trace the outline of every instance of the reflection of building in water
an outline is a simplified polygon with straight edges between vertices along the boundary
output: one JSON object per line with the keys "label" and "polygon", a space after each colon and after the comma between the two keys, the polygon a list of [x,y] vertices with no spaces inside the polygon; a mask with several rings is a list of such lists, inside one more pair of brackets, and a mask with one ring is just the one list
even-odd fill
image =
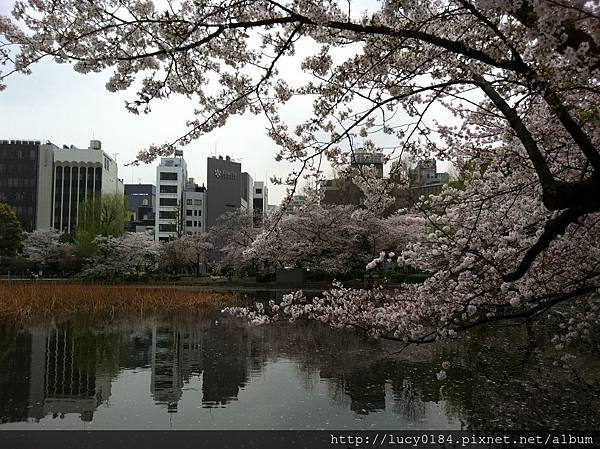
{"label": "reflection of building in water", "polygon": [[152,363],[151,386],[151,392],[155,401],[160,404],[167,404],[168,412],[176,412],[178,403],[182,395],[182,389],[184,382],[188,382],[193,375],[199,375],[202,371],[202,334],[192,331],[155,325],[152,329],[152,340],[151,357]]}
{"label": "reflection of building in water", "polygon": [[177,355],[179,340],[178,335],[169,328],[154,326],[152,334],[152,361],[151,390],[154,400],[158,403],[167,403],[169,412],[177,412],[177,404],[182,394],[183,379],[181,377]]}
{"label": "reflection of building in water", "polygon": [[372,369],[366,370],[355,370],[347,373],[341,372],[334,370],[330,372],[321,371],[321,377],[329,379],[334,383],[341,383],[343,387],[343,392],[350,398],[350,410],[358,414],[368,414],[374,412],[381,411],[386,409],[386,379],[385,374]]}
{"label": "reflection of building in water", "polygon": [[141,367],[148,368],[151,366],[152,358],[152,335],[147,329],[143,329],[143,331],[137,330],[134,332],[129,332],[128,338],[121,338],[121,347],[119,353],[120,357],[119,362],[120,367],[128,369],[132,369]]}
{"label": "reflection of building in water", "polygon": [[203,355],[204,374],[202,387],[203,395],[203,407],[212,407],[225,405],[232,400],[237,399],[239,388],[245,386],[248,380],[249,348],[247,334],[234,327],[218,325],[213,325],[207,335]]}
{"label": "reflection of building in water", "polygon": [[245,386],[248,379],[249,366],[251,365],[247,336],[238,329],[224,326],[211,321],[204,323],[207,327],[202,326],[190,328],[181,327],[153,326],[152,331],[152,346],[151,355],[152,359],[151,392],[154,399],[158,404],[167,405],[168,412],[177,412],[178,403],[182,396],[183,385],[195,376],[202,376],[202,403],[204,407],[222,406],[237,398],[239,388]]}
{"label": "reflection of building in water", "polygon": [[29,417],[40,419],[49,414],[58,415],[72,413],[79,413],[83,421],[91,421],[95,410],[100,404],[108,399],[111,393],[111,374],[98,371],[99,366],[97,342],[98,337],[88,334],[76,335],[71,325],[67,323],[51,330],[32,331],[31,369],[30,410]]}
{"label": "reflection of building in water", "polygon": [[100,352],[98,348],[99,340],[108,338],[104,336],[97,336],[84,332],[77,333],[70,324],[64,324],[52,329],[33,329],[30,334],[24,333],[17,335],[11,352],[2,361],[2,368],[0,372],[0,422],[16,422],[31,419],[38,420],[50,414],[56,417],[71,413],[78,413],[83,421],[91,421],[96,408],[110,397],[112,372],[104,364],[109,358],[109,345],[105,345],[105,352]]}

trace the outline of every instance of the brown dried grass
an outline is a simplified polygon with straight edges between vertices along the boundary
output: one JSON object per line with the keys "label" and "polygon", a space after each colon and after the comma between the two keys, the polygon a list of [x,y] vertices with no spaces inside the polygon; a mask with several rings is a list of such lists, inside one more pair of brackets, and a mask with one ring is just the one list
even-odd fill
{"label": "brown dried grass", "polygon": [[234,304],[237,298],[236,294],[207,291],[198,291],[161,287],[121,286],[79,284],[15,283],[2,282],[0,286],[0,318],[30,318],[53,317],[79,313],[117,316],[126,314],[177,313],[199,313],[213,310]]}

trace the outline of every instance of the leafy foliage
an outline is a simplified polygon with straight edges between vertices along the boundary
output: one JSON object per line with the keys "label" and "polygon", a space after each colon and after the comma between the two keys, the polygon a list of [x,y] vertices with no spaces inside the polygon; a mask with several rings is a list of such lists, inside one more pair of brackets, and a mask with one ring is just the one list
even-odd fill
{"label": "leafy foliage", "polygon": [[23,234],[21,225],[16,215],[6,203],[0,203],[0,261],[3,263],[7,262],[15,257],[22,248]]}
{"label": "leafy foliage", "polygon": [[125,224],[128,219],[128,211],[127,204],[123,195],[117,194],[105,194],[101,196],[95,196],[81,203],[79,207],[79,211],[78,222],[75,234],[75,240],[80,251],[87,256],[93,255],[96,250],[94,243],[94,239],[99,236],[108,237],[119,237],[125,235]]}

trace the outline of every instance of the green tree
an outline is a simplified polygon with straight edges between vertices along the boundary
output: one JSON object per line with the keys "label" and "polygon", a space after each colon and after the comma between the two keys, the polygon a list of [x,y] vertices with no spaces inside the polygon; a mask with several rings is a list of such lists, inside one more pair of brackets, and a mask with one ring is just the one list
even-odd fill
{"label": "green tree", "polygon": [[97,236],[102,236],[106,237],[110,236],[119,237],[125,234],[125,225],[128,219],[128,209],[124,195],[116,194],[105,194],[101,196],[96,196],[81,203],[79,207],[78,223],[75,234],[75,241],[80,252],[86,256],[92,256],[95,252],[96,248],[93,242]]}
{"label": "green tree", "polygon": [[6,203],[0,203],[0,265],[4,265],[8,262],[12,261],[21,250],[22,249],[23,233],[21,225],[16,215]]}

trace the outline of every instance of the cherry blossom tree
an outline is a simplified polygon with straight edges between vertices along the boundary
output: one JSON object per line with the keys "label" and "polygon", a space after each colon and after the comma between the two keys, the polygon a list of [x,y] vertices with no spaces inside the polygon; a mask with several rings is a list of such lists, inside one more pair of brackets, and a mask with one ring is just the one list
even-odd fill
{"label": "cherry blossom tree", "polygon": [[[347,163],[354,148],[386,151],[389,159],[408,154],[415,160],[433,157],[453,161],[464,175],[464,188],[447,188],[439,195],[415,206],[432,227],[426,239],[413,242],[398,261],[433,273],[426,283],[396,292],[351,290],[338,286],[322,298],[311,300],[295,294],[265,320],[287,311],[287,316],[321,319],[334,325],[357,327],[385,337],[420,342],[455,334],[474,325],[499,319],[536,317],[563,301],[582,302],[574,309],[581,311],[556,339],[567,341],[585,332],[594,316],[592,297],[600,285],[600,150],[600,87],[600,7],[597,2],[580,0],[386,0],[373,11],[358,13],[351,2],[298,0],[282,2],[276,0],[170,1],[165,8],[146,0],[80,2],[74,1],[29,0],[16,2],[13,18],[0,17],[0,33],[8,44],[0,48],[0,60],[6,67],[0,81],[13,71],[28,73],[33,63],[48,56],[83,73],[113,68],[107,87],[111,91],[126,90],[139,80],[140,88],[127,106],[133,113],[148,112],[154,102],[182,93],[196,103],[196,115],[188,120],[189,131],[168,143],[155,145],[140,153],[138,159],[146,163],[223,125],[231,115],[249,112],[267,116],[268,132],[280,148],[277,158],[295,162],[298,167],[287,178],[291,196],[299,179],[308,172],[319,176],[323,159]],[[302,123],[287,123],[282,112],[301,103],[303,95],[312,99],[312,112]],[[299,66],[304,76],[286,76],[286,64],[297,49],[312,50]]]}
{"label": "cherry blossom tree", "polygon": [[363,269],[368,261],[372,259],[375,251],[373,237],[379,224],[372,220],[365,219],[365,214],[355,214],[355,208],[351,206],[324,206],[313,203],[304,207],[301,213],[282,218],[276,226],[265,228],[245,253],[259,259],[263,259],[278,267],[296,267],[334,274],[339,274]]}
{"label": "cherry blossom tree", "polygon": [[259,229],[253,227],[253,216],[245,209],[241,208],[233,211],[227,212],[219,217],[209,231],[208,240],[211,246],[210,257],[214,269],[219,272],[223,272],[229,274],[237,273],[242,274],[249,274],[257,271],[257,261],[253,254],[247,251],[253,243],[259,232]]}
{"label": "cherry blossom tree", "polygon": [[97,236],[92,242],[98,250],[88,259],[86,265],[80,274],[81,277],[88,278],[118,280],[130,275],[138,275],[143,272],[154,272],[158,264],[160,243],[154,241],[152,233],[127,233],[121,237],[107,236]]}
{"label": "cherry blossom tree", "polygon": [[54,229],[48,229],[36,230],[28,234],[27,232],[24,243],[23,254],[32,262],[36,264],[47,264],[54,256],[59,245],[60,233]]}
{"label": "cherry blossom tree", "polygon": [[190,235],[184,234],[180,238],[171,240],[160,245],[161,260],[160,263],[164,269],[179,273],[183,270],[187,270],[191,269],[198,277],[203,264],[207,263],[212,244],[208,240],[208,234],[202,234]]}

